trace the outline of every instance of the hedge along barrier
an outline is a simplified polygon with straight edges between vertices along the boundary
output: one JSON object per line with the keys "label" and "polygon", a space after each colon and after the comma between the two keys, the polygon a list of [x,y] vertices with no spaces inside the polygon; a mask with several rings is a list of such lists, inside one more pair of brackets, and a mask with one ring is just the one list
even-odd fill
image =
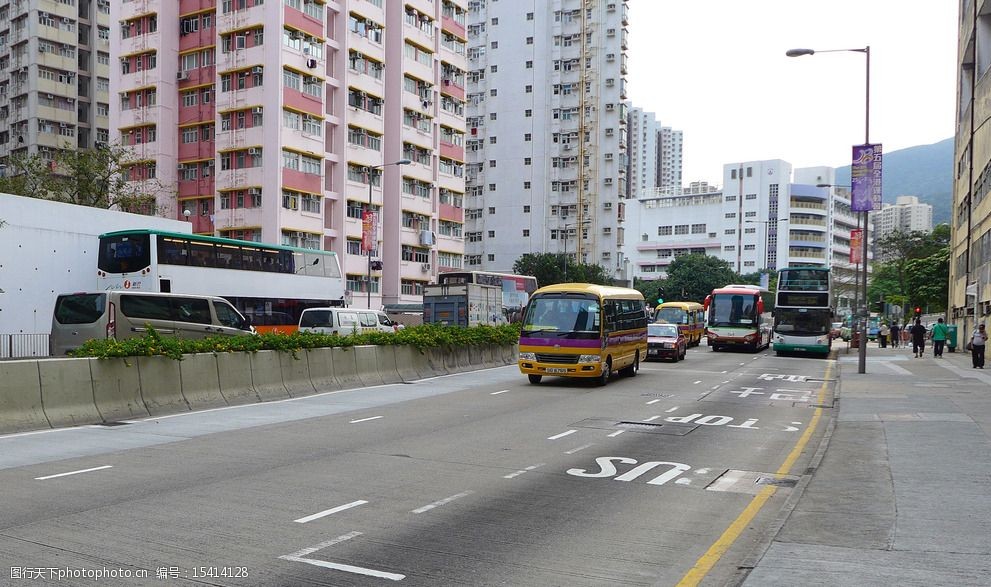
{"label": "hedge along barrier", "polygon": [[[433,348],[422,351],[409,345],[319,348],[297,351],[295,360],[288,352],[264,351],[244,353],[201,353],[184,355],[181,362],[159,355],[109,359],[79,358],[7,361],[0,362],[0,434],[4,434],[55,427],[117,421],[149,416],[154,417],[210,407],[289,398],[287,383],[302,394],[420,379],[448,373],[442,366],[446,355],[462,355],[448,360],[457,367],[472,358],[485,357],[485,350],[463,348],[445,351]],[[503,357],[499,346],[490,349]],[[516,355],[510,348],[506,356]]]}

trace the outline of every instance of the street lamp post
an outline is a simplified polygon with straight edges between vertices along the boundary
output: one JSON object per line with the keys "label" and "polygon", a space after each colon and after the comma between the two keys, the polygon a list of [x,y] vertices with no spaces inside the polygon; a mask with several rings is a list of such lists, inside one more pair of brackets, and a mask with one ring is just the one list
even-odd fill
{"label": "street lamp post", "polygon": [[[863,263],[861,290],[861,302],[865,305],[862,311],[858,304],[857,311],[859,315],[857,320],[863,320],[865,328],[861,329],[861,337],[858,356],[858,374],[866,374],[866,336],[867,298],[868,248],[867,244],[868,238],[868,211],[861,211],[862,219],[862,249],[861,256]],[[870,145],[870,45],[862,48],[817,51],[810,49],[791,49],[786,52],[787,57],[798,57],[817,53],[838,52],[850,52],[863,53],[866,58],[865,111],[865,145]]]}
{"label": "street lamp post", "polygon": [[[412,160],[406,159],[402,159],[392,163],[382,164],[368,167],[368,210],[370,213],[373,205],[373,190],[372,192],[374,170],[382,169],[389,166],[396,165],[396,166],[410,164]],[[372,259],[373,245],[378,243],[369,243],[367,251],[367,281],[366,285],[367,299],[367,308],[372,310],[371,303],[372,264]]]}
{"label": "street lamp post", "polygon": [[783,221],[787,222],[790,218],[781,218],[774,220],[745,220],[745,223],[759,223],[764,226],[765,246],[765,259],[764,270],[770,270],[769,263],[769,252],[770,248],[769,237],[769,224],[773,223],[777,224]]}

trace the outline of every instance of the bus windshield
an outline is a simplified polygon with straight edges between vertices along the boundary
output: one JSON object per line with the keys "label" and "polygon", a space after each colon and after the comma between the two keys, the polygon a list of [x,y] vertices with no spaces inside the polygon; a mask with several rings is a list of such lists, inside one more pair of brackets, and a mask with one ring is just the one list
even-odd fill
{"label": "bus windshield", "polygon": [[601,314],[599,302],[596,298],[560,297],[545,296],[530,300],[522,326],[524,335],[553,336],[572,338],[598,338],[601,330]]}
{"label": "bus windshield", "polygon": [[796,336],[818,336],[827,334],[830,330],[832,317],[830,309],[782,308],[776,308],[774,318],[774,332]]}
{"label": "bus windshield", "polygon": [[687,324],[687,313],[683,308],[669,307],[663,307],[657,311],[655,321],[658,322],[673,324]]}
{"label": "bus windshield", "polygon": [[134,235],[124,235],[101,238],[98,256],[98,268],[104,272],[117,274],[137,272],[149,266],[151,261],[149,241],[151,236],[147,234],[136,234]]}
{"label": "bus windshield", "polygon": [[751,326],[755,325],[757,316],[755,298],[752,294],[713,294],[710,304],[710,312],[709,325],[715,327]]}

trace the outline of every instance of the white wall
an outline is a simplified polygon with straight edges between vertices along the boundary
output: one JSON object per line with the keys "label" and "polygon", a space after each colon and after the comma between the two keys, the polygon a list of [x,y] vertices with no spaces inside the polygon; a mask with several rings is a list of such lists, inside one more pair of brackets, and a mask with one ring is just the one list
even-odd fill
{"label": "white wall", "polygon": [[0,193],[0,218],[4,223],[0,230],[0,310],[0,334],[46,334],[50,332],[55,298],[60,292],[91,291],[96,288],[98,234],[117,230],[151,228],[187,233],[191,232],[191,224],[187,222],[54,202]]}

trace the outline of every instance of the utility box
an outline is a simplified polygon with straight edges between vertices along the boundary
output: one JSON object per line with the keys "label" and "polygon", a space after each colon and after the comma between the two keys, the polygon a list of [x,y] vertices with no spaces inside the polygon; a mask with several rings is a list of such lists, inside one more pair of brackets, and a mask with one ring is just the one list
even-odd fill
{"label": "utility box", "polygon": [[423,299],[423,323],[467,327],[483,324],[494,325],[507,323],[502,311],[502,288],[493,285],[473,284],[432,284],[424,286]]}
{"label": "utility box", "polygon": [[947,345],[949,352],[955,352],[958,342],[958,326],[955,324],[948,324]]}

